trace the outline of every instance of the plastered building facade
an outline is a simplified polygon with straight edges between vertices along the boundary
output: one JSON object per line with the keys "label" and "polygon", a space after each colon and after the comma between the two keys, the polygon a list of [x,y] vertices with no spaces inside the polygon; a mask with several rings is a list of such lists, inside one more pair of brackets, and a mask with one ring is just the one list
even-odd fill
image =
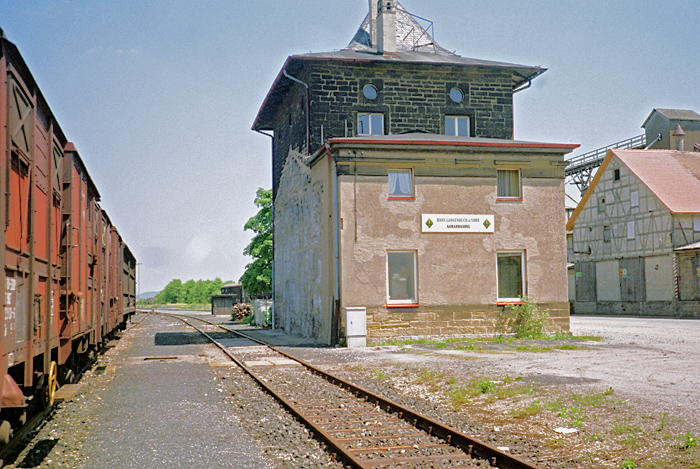
{"label": "plastered building facade", "polygon": [[577,146],[513,141],[513,93],[524,88],[545,69],[459,57],[438,45],[398,2],[370,2],[370,12],[348,47],[340,51],[288,57],[256,117],[253,130],[272,132],[274,224],[274,277],[275,327],[333,344],[343,336],[343,312],[346,308],[365,307],[368,339],[403,336],[495,332],[504,319],[504,306],[529,296],[552,314],[551,330],[568,330],[565,235],[561,216],[564,200],[564,155]]}

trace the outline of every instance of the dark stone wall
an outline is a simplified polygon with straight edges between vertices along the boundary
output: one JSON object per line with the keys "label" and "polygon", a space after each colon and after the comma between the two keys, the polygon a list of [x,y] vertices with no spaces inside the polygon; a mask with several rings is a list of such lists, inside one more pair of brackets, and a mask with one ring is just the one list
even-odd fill
{"label": "dark stone wall", "polygon": [[[322,145],[322,132],[324,140],[332,137],[357,136],[357,113],[384,113],[384,134],[398,134],[412,132],[444,134],[444,115],[468,116],[470,120],[470,135],[474,137],[512,139],[513,131],[513,107],[511,73],[507,70],[485,67],[465,67],[437,64],[327,62],[308,62],[294,76],[309,84],[310,132],[308,152],[313,153]],[[280,107],[274,123],[273,164],[273,193],[276,193],[283,165],[290,148],[305,152],[307,139],[305,106],[306,90],[301,84],[295,84]],[[365,98],[362,91],[366,84],[375,85],[379,95],[373,101]],[[454,103],[448,94],[454,86],[462,90],[465,99],[460,103]]]}

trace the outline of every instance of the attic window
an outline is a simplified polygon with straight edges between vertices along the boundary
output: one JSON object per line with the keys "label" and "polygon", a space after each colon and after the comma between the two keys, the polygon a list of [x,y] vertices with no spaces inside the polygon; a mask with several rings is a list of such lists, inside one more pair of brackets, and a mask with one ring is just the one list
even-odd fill
{"label": "attic window", "polygon": [[461,89],[455,87],[451,89],[449,95],[450,95],[450,99],[455,103],[461,103],[464,99],[464,94]]}
{"label": "attic window", "polygon": [[613,177],[614,181],[619,181],[620,179],[620,169],[618,168],[619,169],[614,169],[613,173]]}
{"label": "attic window", "polygon": [[363,96],[369,100],[374,100],[378,97],[378,92],[376,87],[370,84],[363,86]]}

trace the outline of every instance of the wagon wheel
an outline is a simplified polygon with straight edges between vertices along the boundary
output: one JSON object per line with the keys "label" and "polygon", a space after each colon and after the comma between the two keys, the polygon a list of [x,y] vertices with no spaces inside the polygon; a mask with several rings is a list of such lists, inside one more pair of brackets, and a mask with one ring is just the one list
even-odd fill
{"label": "wagon wheel", "polygon": [[50,368],[48,379],[48,405],[53,407],[55,394],[58,388],[57,371],[58,371],[56,362],[52,360]]}

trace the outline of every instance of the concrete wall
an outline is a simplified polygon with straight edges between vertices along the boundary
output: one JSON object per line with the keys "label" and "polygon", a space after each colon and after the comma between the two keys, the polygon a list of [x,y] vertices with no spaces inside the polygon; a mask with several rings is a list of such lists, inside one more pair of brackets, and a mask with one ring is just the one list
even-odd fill
{"label": "concrete wall", "polygon": [[[559,177],[553,168],[523,168],[523,200],[519,202],[496,201],[496,170],[492,159],[482,166],[460,170],[464,174],[449,176],[443,167],[424,165],[415,166],[415,200],[388,200],[388,166],[361,166],[354,168],[359,174],[346,174],[339,177],[342,226],[342,303],[344,307],[363,306],[367,308],[368,338],[436,334],[493,333],[503,320],[503,307],[497,305],[497,251],[524,251],[526,255],[526,294],[551,312],[555,320],[552,329],[568,330],[568,310],[565,231],[561,216],[564,194],[563,170]],[[386,251],[395,249],[417,251],[418,300],[420,307],[400,308],[387,306],[387,276]],[[421,233],[421,217],[422,213],[495,214],[495,233]]]}
{"label": "concrete wall", "polygon": [[291,334],[314,338],[323,343],[329,343],[331,326],[330,277],[329,249],[331,230],[327,215],[329,208],[328,196],[329,192],[328,167],[325,163],[318,164],[313,170],[306,165],[301,154],[291,150],[280,180],[278,193],[274,205],[274,281],[276,326]]}

